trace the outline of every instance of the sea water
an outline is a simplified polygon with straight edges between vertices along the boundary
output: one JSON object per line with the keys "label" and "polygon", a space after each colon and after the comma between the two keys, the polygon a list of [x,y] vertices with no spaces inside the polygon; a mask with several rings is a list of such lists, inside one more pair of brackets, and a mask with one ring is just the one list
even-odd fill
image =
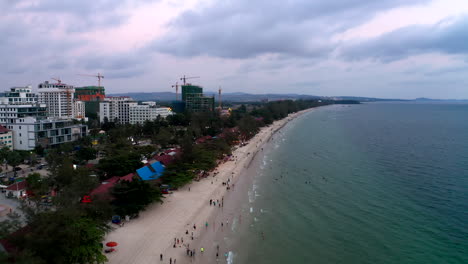
{"label": "sea water", "polygon": [[292,121],[276,135],[259,154],[249,170],[253,179],[252,187],[248,191],[233,233],[229,237],[229,263],[381,263],[468,263],[468,104],[369,103],[349,106],[332,106],[319,108]]}

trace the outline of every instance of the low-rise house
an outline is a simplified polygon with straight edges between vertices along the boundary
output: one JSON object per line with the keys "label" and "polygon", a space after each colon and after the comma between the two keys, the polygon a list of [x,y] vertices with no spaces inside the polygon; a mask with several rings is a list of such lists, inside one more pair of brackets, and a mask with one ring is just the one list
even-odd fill
{"label": "low-rise house", "polygon": [[104,198],[110,198],[110,190],[118,183],[122,181],[132,181],[133,179],[134,173],[130,173],[130,174],[121,177],[117,176],[112,177],[102,182],[101,183],[100,185],[90,192],[89,196],[93,197],[97,196],[100,196]]}
{"label": "low-rise house", "polygon": [[12,131],[0,125],[0,148],[6,147],[10,149],[14,148],[13,147],[13,135]]}
{"label": "low-rise house", "polygon": [[145,181],[154,180],[158,179],[162,176],[165,169],[163,165],[158,161],[156,161],[143,167],[137,170],[137,173],[140,178]]}
{"label": "low-rise house", "polygon": [[23,198],[27,196],[27,182],[25,181],[20,181],[22,182],[17,182],[9,186],[5,189],[6,191],[5,195],[6,194],[8,196],[12,195],[14,197],[18,198]]}

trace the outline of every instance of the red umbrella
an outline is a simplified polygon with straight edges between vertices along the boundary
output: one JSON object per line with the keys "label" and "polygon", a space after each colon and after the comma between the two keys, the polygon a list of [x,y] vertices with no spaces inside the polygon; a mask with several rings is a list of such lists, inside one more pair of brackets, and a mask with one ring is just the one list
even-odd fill
{"label": "red umbrella", "polygon": [[114,241],[106,243],[106,246],[110,247],[114,247],[118,245],[118,243],[116,242],[112,242]]}

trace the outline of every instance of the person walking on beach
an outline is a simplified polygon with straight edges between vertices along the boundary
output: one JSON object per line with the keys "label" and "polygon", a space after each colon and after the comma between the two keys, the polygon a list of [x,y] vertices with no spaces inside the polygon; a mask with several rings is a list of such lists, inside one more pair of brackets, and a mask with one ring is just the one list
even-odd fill
{"label": "person walking on beach", "polygon": [[210,199],[209,204],[210,202],[210,207],[212,204],[212,199]]}
{"label": "person walking on beach", "polygon": [[202,246],[200,249],[201,253],[205,252],[204,251],[204,248]]}
{"label": "person walking on beach", "polygon": [[172,264],[172,258],[170,258],[170,264]]}
{"label": "person walking on beach", "polygon": [[163,261],[163,254],[160,254],[160,261]]}
{"label": "person walking on beach", "polygon": [[205,224],[206,230],[208,227],[208,222],[206,222]]}

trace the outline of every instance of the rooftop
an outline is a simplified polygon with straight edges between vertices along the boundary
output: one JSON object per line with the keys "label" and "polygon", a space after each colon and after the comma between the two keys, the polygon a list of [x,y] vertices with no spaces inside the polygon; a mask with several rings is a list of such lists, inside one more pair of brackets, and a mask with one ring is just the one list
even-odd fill
{"label": "rooftop", "polygon": [[137,170],[137,173],[140,178],[145,181],[149,180],[153,180],[157,179],[162,176],[163,173],[165,169],[163,165],[158,161],[156,161],[141,168]]}

